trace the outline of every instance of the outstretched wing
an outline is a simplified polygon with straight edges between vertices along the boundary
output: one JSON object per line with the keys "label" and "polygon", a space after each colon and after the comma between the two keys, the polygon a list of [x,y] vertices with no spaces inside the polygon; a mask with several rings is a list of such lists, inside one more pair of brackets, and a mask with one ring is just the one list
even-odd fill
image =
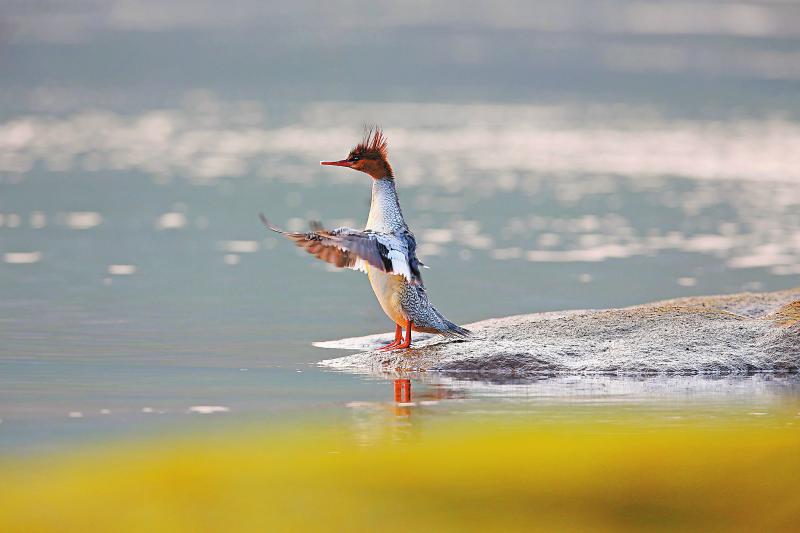
{"label": "outstretched wing", "polygon": [[261,221],[270,229],[283,235],[308,252],[322,260],[341,268],[348,268],[366,272],[365,263],[384,272],[401,275],[414,285],[421,282],[418,269],[410,266],[407,244],[405,240],[389,234],[345,228],[337,228],[333,230],[326,230],[316,223],[312,223],[312,232],[287,232],[271,225],[264,215],[260,214]]}

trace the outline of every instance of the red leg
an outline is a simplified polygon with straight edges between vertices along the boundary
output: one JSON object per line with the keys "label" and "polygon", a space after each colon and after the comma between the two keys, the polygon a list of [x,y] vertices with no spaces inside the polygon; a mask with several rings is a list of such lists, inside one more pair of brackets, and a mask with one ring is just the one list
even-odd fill
{"label": "red leg", "polygon": [[397,346],[397,349],[402,349],[409,348],[411,344],[412,321],[408,319],[407,325],[405,341]]}
{"label": "red leg", "polygon": [[378,349],[381,351],[384,351],[393,349],[400,345],[402,341],[402,327],[398,324],[396,324],[395,338],[393,342]]}

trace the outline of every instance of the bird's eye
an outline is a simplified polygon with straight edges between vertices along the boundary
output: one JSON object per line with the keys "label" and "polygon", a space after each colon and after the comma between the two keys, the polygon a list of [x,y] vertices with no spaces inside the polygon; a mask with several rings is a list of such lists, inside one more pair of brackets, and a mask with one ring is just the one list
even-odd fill
{"label": "bird's eye", "polygon": [[360,157],[358,156],[351,156],[350,160],[354,162],[360,160]]}

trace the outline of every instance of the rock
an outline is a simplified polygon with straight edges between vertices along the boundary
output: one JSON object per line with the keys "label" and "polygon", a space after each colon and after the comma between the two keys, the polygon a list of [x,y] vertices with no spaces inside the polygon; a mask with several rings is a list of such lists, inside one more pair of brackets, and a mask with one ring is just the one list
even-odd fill
{"label": "rock", "polygon": [[[394,352],[367,351],[319,363],[332,368],[372,372],[404,370],[419,371],[438,371],[448,374],[466,373],[528,375],[580,373],[627,374],[696,374],[701,373],[742,374],[766,371],[797,372],[800,368],[800,289],[768,293],[746,293],[724,296],[681,298],[619,309],[552,312],[497,318],[466,325],[474,333],[469,339],[447,339],[439,336],[417,335],[418,343],[414,349]],[[392,340],[392,333],[315,344],[321,347],[347,349],[374,350]]]}

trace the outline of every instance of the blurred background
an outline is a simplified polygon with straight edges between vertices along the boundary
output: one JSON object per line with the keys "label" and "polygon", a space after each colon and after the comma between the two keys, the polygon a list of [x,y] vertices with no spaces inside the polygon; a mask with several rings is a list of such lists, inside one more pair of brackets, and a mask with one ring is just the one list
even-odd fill
{"label": "blurred background", "polygon": [[[430,297],[448,317],[458,322],[536,311],[619,306],[684,295],[791,288],[800,285],[800,4],[775,0],[751,1],[562,0],[470,2],[320,2],[97,0],[2,0],[0,9],[0,449],[18,452],[61,448],[64,443],[193,424],[200,414],[268,419],[340,410],[349,401],[389,400],[390,386],[380,378],[321,372],[312,363],[334,355],[311,346],[310,342],[391,330],[362,274],[333,271],[263,231],[258,212],[295,231],[310,219],[357,227],[365,223],[370,191],[368,177],[342,169],[321,168],[317,161],[342,158],[361,137],[363,124],[381,124],[387,135],[405,214],[417,236]],[[419,385],[449,389],[451,398],[480,397],[481,392],[431,378]],[[775,391],[761,381],[743,393],[746,402],[774,400]],[[575,383],[558,382],[547,395],[573,394]],[[629,383],[613,393],[647,394],[647,387]],[[531,387],[504,393],[529,399],[538,389]],[[701,389],[725,395],[716,384]],[[677,391],[697,390],[679,381]]]}

